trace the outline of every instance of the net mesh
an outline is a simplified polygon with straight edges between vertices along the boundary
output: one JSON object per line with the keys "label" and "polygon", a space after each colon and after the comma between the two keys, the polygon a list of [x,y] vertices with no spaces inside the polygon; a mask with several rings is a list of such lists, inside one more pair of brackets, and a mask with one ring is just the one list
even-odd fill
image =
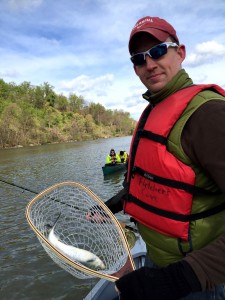
{"label": "net mesh", "polygon": [[[39,240],[45,250],[52,259],[56,263],[72,275],[81,279],[96,277],[96,274],[82,269],[83,265],[78,261],[73,261],[74,264],[64,258],[65,253],[61,253],[54,250],[49,243],[48,237],[49,231],[47,224],[53,226],[59,216],[54,232],[61,242],[67,245],[86,250],[96,255],[101,259],[105,266],[104,270],[94,270],[100,274],[113,274],[119,271],[125,264],[129,258],[127,253],[129,252],[125,238],[117,221],[113,215],[105,208],[103,203],[90,190],[79,184],[75,183],[61,183],[41,193],[30,202],[27,208],[27,219],[31,226],[37,234]],[[86,217],[92,215],[91,220]]]}

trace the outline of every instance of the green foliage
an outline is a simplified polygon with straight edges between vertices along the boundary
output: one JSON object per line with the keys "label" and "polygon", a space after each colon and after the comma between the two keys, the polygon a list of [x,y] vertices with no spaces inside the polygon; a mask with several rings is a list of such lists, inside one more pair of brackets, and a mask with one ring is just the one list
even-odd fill
{"label": "green foliage", "polygon": [[83,140],[112,137],[113,136],[123,136],[132,134],[136,123],[130,116],[128,112],[108,110],[99,103],[87,103],[82,96],[78,96],[74,94],[70,94],[68,98],[61,94],[57,95],[50,84],[46,82],[42,85],[38,86],[34,86],[29,82],[24,82],[19,85],[12,83],[6,83],[0,78],[0,148],[13,147],[20,145],[41,144],[56,142],[64,142],[78,140]]}
{"label": "green foliage", "polygon": [[72,94],[69,95],[69,100],[68,98],[70,110],[74,112],[79,112],[83,109],[85,105],[85,101],[82,96],[78,97],[78,96],[72,93]]}

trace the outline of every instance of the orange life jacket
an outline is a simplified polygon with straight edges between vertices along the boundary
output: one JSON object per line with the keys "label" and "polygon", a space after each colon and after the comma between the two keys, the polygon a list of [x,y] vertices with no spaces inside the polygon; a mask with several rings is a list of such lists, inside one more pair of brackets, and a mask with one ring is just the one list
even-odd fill
{"label": "orange life jacket", "polygon": [[[127,178],[129,186],[129,193],[127,198],[124,203],[124,211],[132,216],[139,222],[150,228],[168,236],[181,238],[184,242],[188,240],[189,222],[195,218],[191,215],[192,207],[193,195],[198,194],[206,194],[209,192],[195,186],[195,173],[193,169],[179,160],[167,150],[167,139],[172,128],[194,96],[201,91],[205,89],[212,89],[225,96],[225,91],[221,88],[215,85],[194,85],[183,89],[166,98],[152,109],[149,104],[146,108],[141,117],[132,140]],[[195,219],[200,218],[198,215]]]}

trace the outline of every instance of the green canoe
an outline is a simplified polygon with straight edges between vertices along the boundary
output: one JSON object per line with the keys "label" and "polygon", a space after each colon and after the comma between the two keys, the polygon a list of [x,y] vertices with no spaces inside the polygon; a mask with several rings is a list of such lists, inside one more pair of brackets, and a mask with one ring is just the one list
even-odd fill
{"label": "green canoe", "polygon": [[126,163],[118,163],[114,165],[106,165],[102,167],[103,173],[104,175],[108,175],[119,171],[126,170]]}

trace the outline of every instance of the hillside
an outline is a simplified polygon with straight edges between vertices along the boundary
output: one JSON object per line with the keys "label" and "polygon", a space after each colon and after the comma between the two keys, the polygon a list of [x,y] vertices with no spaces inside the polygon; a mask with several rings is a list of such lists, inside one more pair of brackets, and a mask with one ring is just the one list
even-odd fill
{"label": "hillside", "polygon": [[129,113],[119,110],[110,110],[98,103],[87,103],[83,97],[71,94],[67,97],[61,94],[56,94],[50,84],[46,82],[39,86],[35,86],[28,82],[24,82],[19,85],[12,83],[7,83],[0,79],[0,148],[16,147],[17,146],[37,145],[49,143],[64,142],[79,140],[85,140],[118,136],[123,136],[132,135],[134,129],[136,124],[135,120],[131,118]]}

